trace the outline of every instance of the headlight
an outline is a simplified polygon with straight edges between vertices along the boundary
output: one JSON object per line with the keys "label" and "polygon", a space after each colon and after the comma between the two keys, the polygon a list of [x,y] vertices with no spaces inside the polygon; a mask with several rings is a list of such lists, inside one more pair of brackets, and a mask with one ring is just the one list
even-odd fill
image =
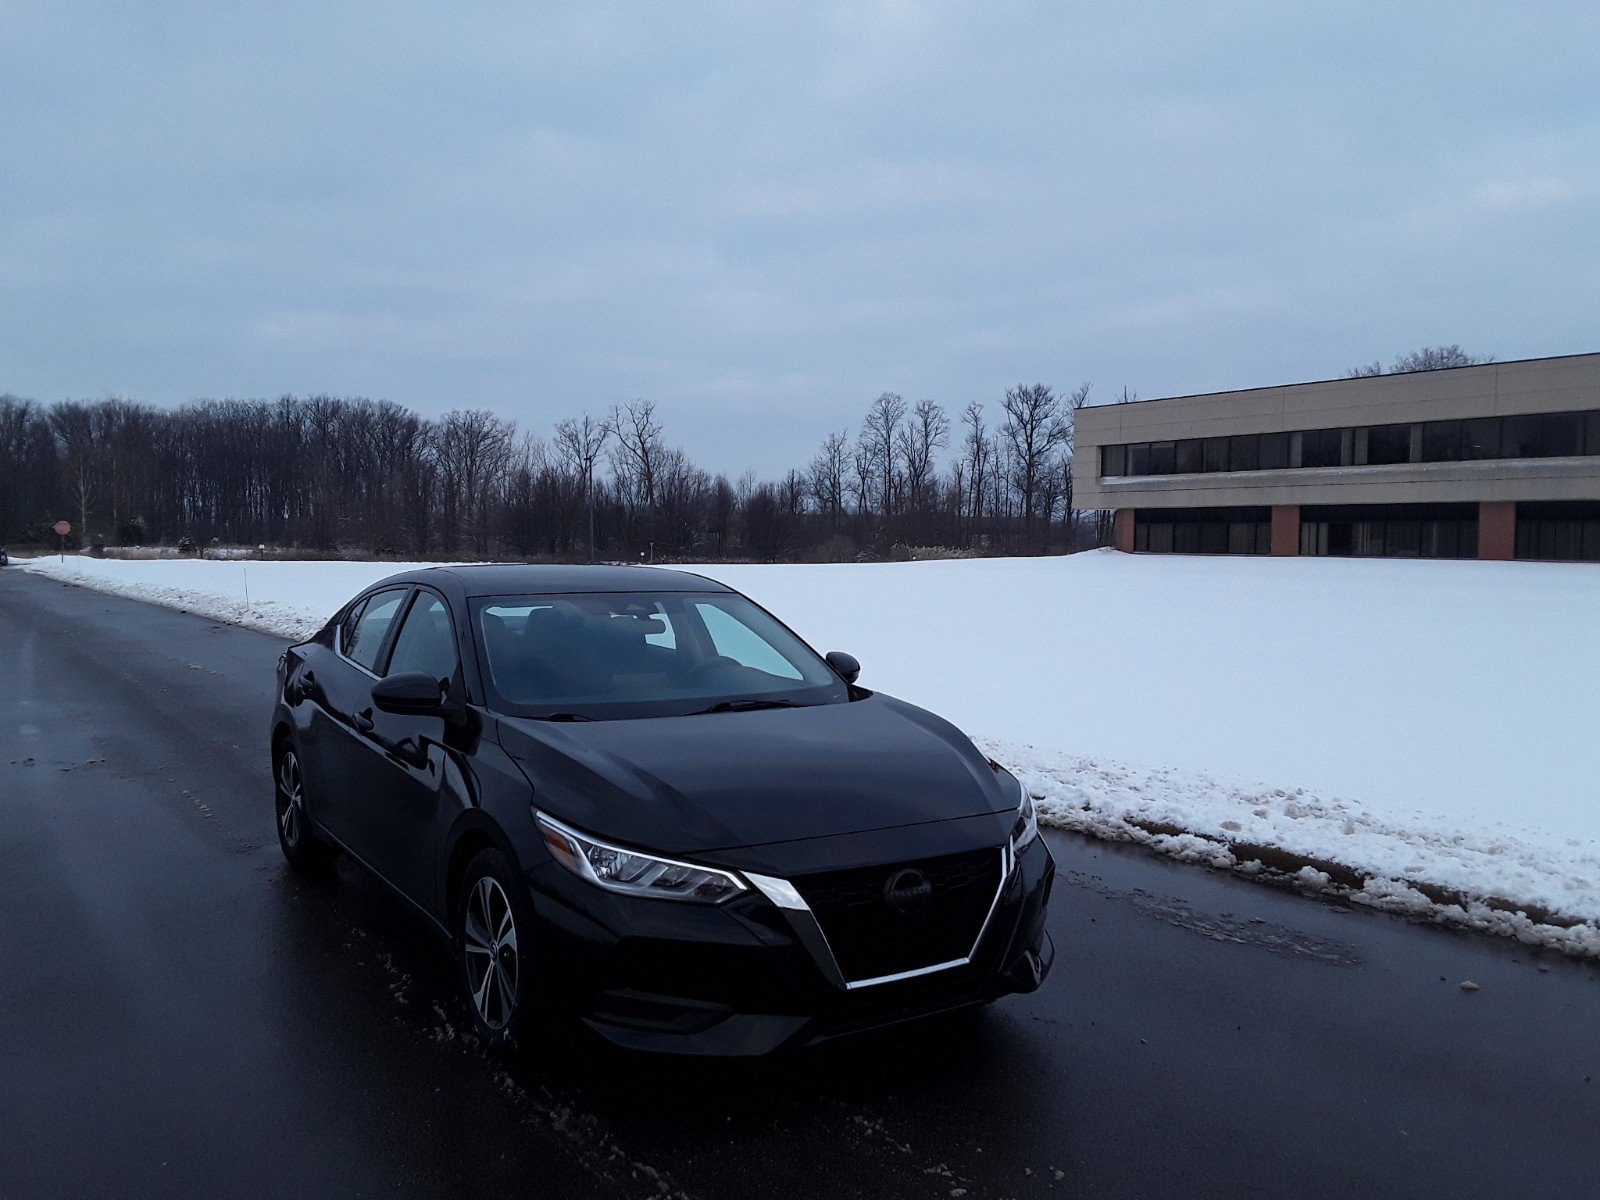
{"label": "headlight", "polygon": [[730,872],[650,855],[607,844],[575,830],[541,813],[535,818],[551,855],[575,875],[608,890],[630,895],[718,903],[746,889],[746,884]]}
{"label": "headlight", "polygon": [[1019,854],[1039,836],[1039,829],[1036,808],[1034,800],[1019,780],[1020,801],[1017,818],[1011,836],[1011,840],[1014,852]]}

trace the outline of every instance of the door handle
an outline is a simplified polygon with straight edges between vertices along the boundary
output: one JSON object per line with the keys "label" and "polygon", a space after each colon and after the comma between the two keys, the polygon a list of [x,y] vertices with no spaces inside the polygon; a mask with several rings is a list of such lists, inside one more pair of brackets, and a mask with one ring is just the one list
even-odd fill
{"label": "door handle", "polygon": [[372,732],[374,725],[371,715],[372,711],[370,708],[352,716],[352,722],[356,729],[364,733]]}

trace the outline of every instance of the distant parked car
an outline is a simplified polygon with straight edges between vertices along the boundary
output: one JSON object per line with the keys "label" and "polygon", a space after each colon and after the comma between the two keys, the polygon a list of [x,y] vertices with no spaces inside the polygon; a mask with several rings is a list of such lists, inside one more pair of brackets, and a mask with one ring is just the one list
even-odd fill
{"label": "distant parked car", "polygon": [[8,565],[9,561],[8,553],[5,547],[0,546],[0,567]]}
{"label": "distant parked car", "polygon": [[571,1015],[620,1046],[680,1053],[755,1055],[928,1014],[975,1006],[1040,986],[1054,957],[1044,918],[1055,869],[1026,790],[952,726],[927,711],[857,686],[857,662],[840,652],[821,657],[753,601],[708,578],[645,567],[480,566],[412,570],[369,587],[279,661],[270,743],[281,849],[297,869],[323,869],[342,851],[403,895],[452,946],[479,1034],[496,1049]]}

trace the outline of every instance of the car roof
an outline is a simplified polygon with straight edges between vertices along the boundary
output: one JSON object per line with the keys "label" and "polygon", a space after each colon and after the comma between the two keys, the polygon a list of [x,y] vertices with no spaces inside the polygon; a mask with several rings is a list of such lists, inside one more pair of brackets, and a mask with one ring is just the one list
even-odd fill
{"label": "car roof", "polygon": [[423,568],[401,573],[384,580],[382,584],[411,583],[453,584],[466,597],[535,594],[662,592],[729,592],[733,590],[718,582],[692,573],[667,569],[633,565],[473,564]]}

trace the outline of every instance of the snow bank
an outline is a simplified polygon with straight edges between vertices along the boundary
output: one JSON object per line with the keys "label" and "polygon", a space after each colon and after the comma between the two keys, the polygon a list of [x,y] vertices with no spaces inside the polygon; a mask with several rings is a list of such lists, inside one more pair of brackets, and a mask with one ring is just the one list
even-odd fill
{"label": "snow bank", "polygon": [[[1600,587],[1600,566],[1571,564],[1143,557],[1098,552],[1065,558],[810,566],[693,567],[760,600],[820,649],[848,649],[864,661],[863,682],[942,712],[974,735],[1027,778],[1053,822],[1236,870],[1287,855],[1317,863],[1304,878],[1379,908],[1416,912],[1593,954],[1600,948]],[[123,561],[72,558],[18,565],[49,575],[297,638],[310,632],[355,591],[403,563]]]}

